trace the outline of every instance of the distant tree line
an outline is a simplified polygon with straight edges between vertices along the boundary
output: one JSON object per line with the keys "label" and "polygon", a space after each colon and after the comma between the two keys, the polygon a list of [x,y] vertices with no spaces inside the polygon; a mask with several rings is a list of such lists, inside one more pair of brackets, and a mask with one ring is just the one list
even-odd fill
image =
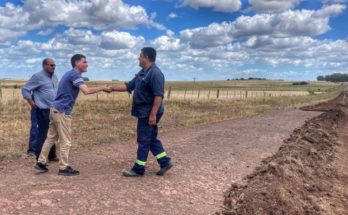
{"label": "distant tree line", "polygon": [[227,79],[227,81],[234,80],[268,80],[265,78],[260,78],[254,77],[251,77],[247,78],[243,78],[237,79],[239,78],[233,79]]}
{"label": "distant tree line", "polygon": [[348,82],[348,74],[340,73],[332,73],[334,74],[323,76],[318,76],[317,79],[318,81],[322,81],[339,82]]}
{"label": "distant tree line", "polygon": [[292,85],[308,85],[309,83],[305,81],[300,81],[302,82],[293,82]]}

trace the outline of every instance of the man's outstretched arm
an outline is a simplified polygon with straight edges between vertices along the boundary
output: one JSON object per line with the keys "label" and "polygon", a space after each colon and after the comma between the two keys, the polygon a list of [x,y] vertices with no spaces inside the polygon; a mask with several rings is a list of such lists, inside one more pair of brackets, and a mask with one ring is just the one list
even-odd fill
{"label": "man's outstretched arm", "polygon": [[89,87],[85,84],[81,84],[79,87],[80,89],[85,95],[92,94],[102,91],[108,92],[109,91],[109,87],[106,85],[101,86],[97,87]]}
{"label": "man's outstretched arm", "polygon": [[122,92],[128,91],[126,84],[119,84],[121,85],[111,86],[110,87],[111,91],[115,91]]}

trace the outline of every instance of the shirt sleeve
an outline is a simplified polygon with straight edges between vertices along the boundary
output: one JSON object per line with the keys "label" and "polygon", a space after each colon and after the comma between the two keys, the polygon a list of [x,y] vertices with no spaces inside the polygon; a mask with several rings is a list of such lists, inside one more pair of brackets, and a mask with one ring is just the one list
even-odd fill
{"label": "shirt sleeve", "polygon": [[24,99],[32,99],[32,91],[40,87],[40,80],[39,76],[35,74],[35,75],[32,76],[28,82],[26,82],[22,88],[22,95]]}
{"label": "shirt sleeve", "polygon": [[125,83],[127,88],[127,90],[130,94],[135,88],[135,81],[137,77],[136,76],[130,81]]}
{"label": "shirt sleeve", "polygon": [[153,70],[153,72],[150,78],[150,80],[149,84],[152,90],[154,96],[164,96],[164,87],[165,79],[163,73],[159,70],[155,69],[157,70]]}
{"label": "shirt sleeve", "polygon": [[85,83],[81,75],[77,73],[76,73],[72,75],[71,80],[73,84],[75,87],[79,87],[80,85],[85,84]]}

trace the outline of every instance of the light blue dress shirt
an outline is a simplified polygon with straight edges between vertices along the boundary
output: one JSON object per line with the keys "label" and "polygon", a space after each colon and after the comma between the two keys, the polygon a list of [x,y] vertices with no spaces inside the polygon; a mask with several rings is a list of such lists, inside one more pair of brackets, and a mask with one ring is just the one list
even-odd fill
{"label": "light blue dress shirt", "polygon": [[40,71],[42,72],[35,73],[30,79],[22,88],[22,94],[25,99],[33,99],[35,102],[38,108],[43,109],[49,109],[57,94],[58,86],[58,79],[56,75],[55,74],[51,75],[44,71]]}

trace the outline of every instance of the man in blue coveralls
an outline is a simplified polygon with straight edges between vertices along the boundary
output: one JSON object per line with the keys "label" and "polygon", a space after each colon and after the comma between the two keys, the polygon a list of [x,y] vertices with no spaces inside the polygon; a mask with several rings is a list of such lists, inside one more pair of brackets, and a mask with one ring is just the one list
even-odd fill
{"label": "man in blue coveralls", "polygon": [[127,91],[131,93],[133,91],[132,115],[138,118],[137,129],[137,140],[138,144],[137,157],[136,161],[131,170],[123,170],[123,176],[128,177],[133,177],[144,176],[145,172],[145,166],[149,151],[155,156],[160,166],[160,169],[157,173],[157,175],[164,175],[173,165],[170,157],[168,157],[162,145],[161,141],[157,139],[158,129],[157,123],[158,124],[163,114],[164,110],[162,101],[164,94],[164,81],[165,83],[164,75],[155,63],[156,57],[156,50],[151,47],[144,47],[141,51],[139,58],[139,65],[142,69],[135,76],[131,81],[121,85],[109,87],[111,91],[118,91],[122,92]]}

